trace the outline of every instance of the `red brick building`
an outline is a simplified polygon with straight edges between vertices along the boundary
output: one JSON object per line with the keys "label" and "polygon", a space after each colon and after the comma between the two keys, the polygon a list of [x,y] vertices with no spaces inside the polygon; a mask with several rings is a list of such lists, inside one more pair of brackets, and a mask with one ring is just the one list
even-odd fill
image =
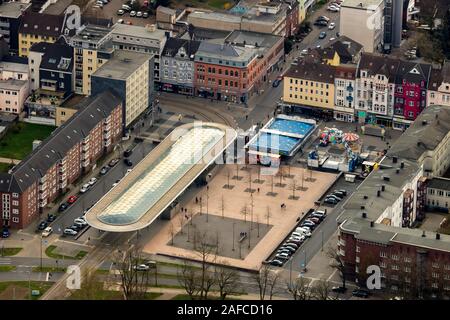
{"label": "red brick building", "polygon": [[37,148],[17,165],[10,174],[0,174],[0,205],[2,225],[17,229],[22,229],[39,216],[43,209],[51,202],[66,191],[67,186],[79,178],[85,171],[89,170],[102,155],[111,151],[114,143],[120,140],[122,133],[122,100],[111,92],[107,91],[98,95],[87,98],[80,103],[79,111],[64,124],[58,128]]}
{"label": "red brick building", "polygon": [[264,82],[268,80],[268,76],[284,55],[284,46],[283,37],[265,34],[243,31],[233,31],[225,40],[223,44],[219,44],[211,42],[203,41],[200,45],[195,57],[194,72],[194,83],[196,95],[209,98],[237,103],[246,103],[252,94],[258,91]]}

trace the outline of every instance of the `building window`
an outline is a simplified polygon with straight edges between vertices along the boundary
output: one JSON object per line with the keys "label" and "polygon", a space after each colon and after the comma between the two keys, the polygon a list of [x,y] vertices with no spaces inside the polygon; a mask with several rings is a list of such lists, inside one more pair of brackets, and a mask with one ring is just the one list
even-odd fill
{"label": "building window", "polygon": [[14,198],[18,198],[19,196],[19,194],[17,193],[13,193],[12,196]]}
{"label": "building window", "polygon": [[14,223],[18,223],[19,222],[19,218],[17,217],[13,217],[12,220]]}

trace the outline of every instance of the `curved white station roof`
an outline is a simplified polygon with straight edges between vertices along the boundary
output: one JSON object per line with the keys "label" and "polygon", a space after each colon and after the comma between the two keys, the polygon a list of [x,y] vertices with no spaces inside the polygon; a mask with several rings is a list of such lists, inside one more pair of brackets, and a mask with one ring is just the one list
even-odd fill
{"label": "curved white station roof", "polygon": [[212,123],[194,123],[178,127],[148,155],[115,187],[102,198],[86,215],[87,222],[92,226],[99,229],[109,231],[129,231],[138,230],[148,225],[162,213],[178,196],[182,192],[233,142],[237,135],[235,130],[223,125]]}

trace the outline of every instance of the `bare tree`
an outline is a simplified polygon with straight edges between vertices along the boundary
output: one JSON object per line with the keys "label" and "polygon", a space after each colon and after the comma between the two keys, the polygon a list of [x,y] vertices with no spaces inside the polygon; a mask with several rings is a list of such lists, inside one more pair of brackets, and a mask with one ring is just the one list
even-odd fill
{"label": "bare tree", "polygon": [[298,196],[296,196],[295,192],[297,189],[297,181],[294,179],[292,182],[291,186],[290,184],[290,188],[292,191],[292,196],[291,194],[290,199],[297,200],[298,198]]}
{"label": "bare tree", "polygon": [[137,247],[133,247],[124,252],[118,251],[113,255],[113,260],[119,272],[121,287],[123,295],[125,300],[140,299],[144,298],[148,288],[150,279],[149,278],[149,271],[138,271],[137,266],[142,263],[141,250]]}
{"label": "bare tree", "polygon": [[[180,228],[180,234],[183,235],[184,233],[183,228],[184,222],[185,216],[184,218],[184,213],[181,212],[178,214],[177,221]],[[173,243],[172,244],[173,246]]]}
{"label": "bare tree", "polygon": [[296,279],[291,283],[287,283],[287,289],[292,295],[294,300],[310,300],[311,296],[310,289],[310,285],[308,281],[304,277],[300,277]]}
{"label": "bare tree", "polygon": [[189,264],[185,260],[182,267],[177,271],[178,276],[178,280],[180,284],[185,290],[189,296],[193,301],[199,290],[198,281],[200,277],[198,272],[196,268]]}
{"label": "bare tree", "polygon": [[265,216],[267,220],[266,223],[267,221],[267,226],[269,226],[269,222],[271,215],[271,211],[270,206],[267,206],[266,211],[266,212]]}
{"label": "bare tree", "polygon": [[236,270],[229,268],[227,262],[223,261],[220,266],[215,266],[215,273],[216,283],[219,291],[219,295],[222,300],[225,300],[227,295],[231,294],[235,292],[239,281],[239,276]]}
{"label": "bare tree", "polygon": [[271,269],[269,265],[267,264],[263,264],[258,273],[253,276],[253,280],[255,281],[258,287],[259,292],[260,300],[265,300],[267,290],[269,283],[269,276],[270,278]]}
{"label": "bare tree", "polygon": [[312,293],[312,294],[316,300],[329,300],[330,296],[331,288],[330,282],[322,279],[319,279],[316,284],[315,283],[311,289]]}
{"label": "bare tree", "polygon": [[171,244],[173,247],[174,243],[174,239],[175,231],[173,223],[174,222],[170,222],[169,228],[168,232],[171,238]]}
{"label": "bare tree", "polygon": [[214,245],[210,245],[210,240],[206,232],[200,233],[199,231],[196,240],[195,247],[196,255],[200,258],[201,264],[201,268],[199,281],[200,293],[200,299],[207,299],[208,293],[215,282],[215,277],[210,273],[211,263],[215,262],[218,252],[219,248],[218,237],[216,240]]}
{"label": "bare tree", "polygon": [[271,301],[273,297],[273,296],[276,292],[275,293],[275,289],[278,283],[279,279],[279,274],[275,272],[272,271],[269,276],[268,286],[269,290],[269,297]]}
{"label": "bare tree", "polygon": [[337,248],[335,248],[329,247],[327,251],[326,252],[327,258],[328,256],[331,260],[330,266],[339,272],[342,280],[342,287],[345,288],[346,282],[346,268],[344,264],[344,261],[342,260]]}
{"label": "bare tree", "polygon": [[241,213],[244,217],[244,222],[246,222],[246,217],[248,214],[248,209],[247,205],[243,205],[245,206],[243,208],[242,206]]}

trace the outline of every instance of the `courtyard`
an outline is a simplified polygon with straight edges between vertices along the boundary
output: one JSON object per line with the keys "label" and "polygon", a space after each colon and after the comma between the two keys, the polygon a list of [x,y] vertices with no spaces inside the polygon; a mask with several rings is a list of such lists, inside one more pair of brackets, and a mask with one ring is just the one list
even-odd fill
{"label": "courtyard", "polygon": [[294,227],[298,218],[308,211],[337,178],[337,174],[313,171],[297,167],[283,167],[275,173],[267,168],[254,165],[222,165],[207,186],[199,188],[192,187],[181,197],[180,210],[170,221],[160,221],[162,227],[150,241],[143,246],[144,253],[157,253],[177,257],[199,260],[198,244],[203,241],[215,251],[214,260],[244,269],[258,270],[263,262]]}

